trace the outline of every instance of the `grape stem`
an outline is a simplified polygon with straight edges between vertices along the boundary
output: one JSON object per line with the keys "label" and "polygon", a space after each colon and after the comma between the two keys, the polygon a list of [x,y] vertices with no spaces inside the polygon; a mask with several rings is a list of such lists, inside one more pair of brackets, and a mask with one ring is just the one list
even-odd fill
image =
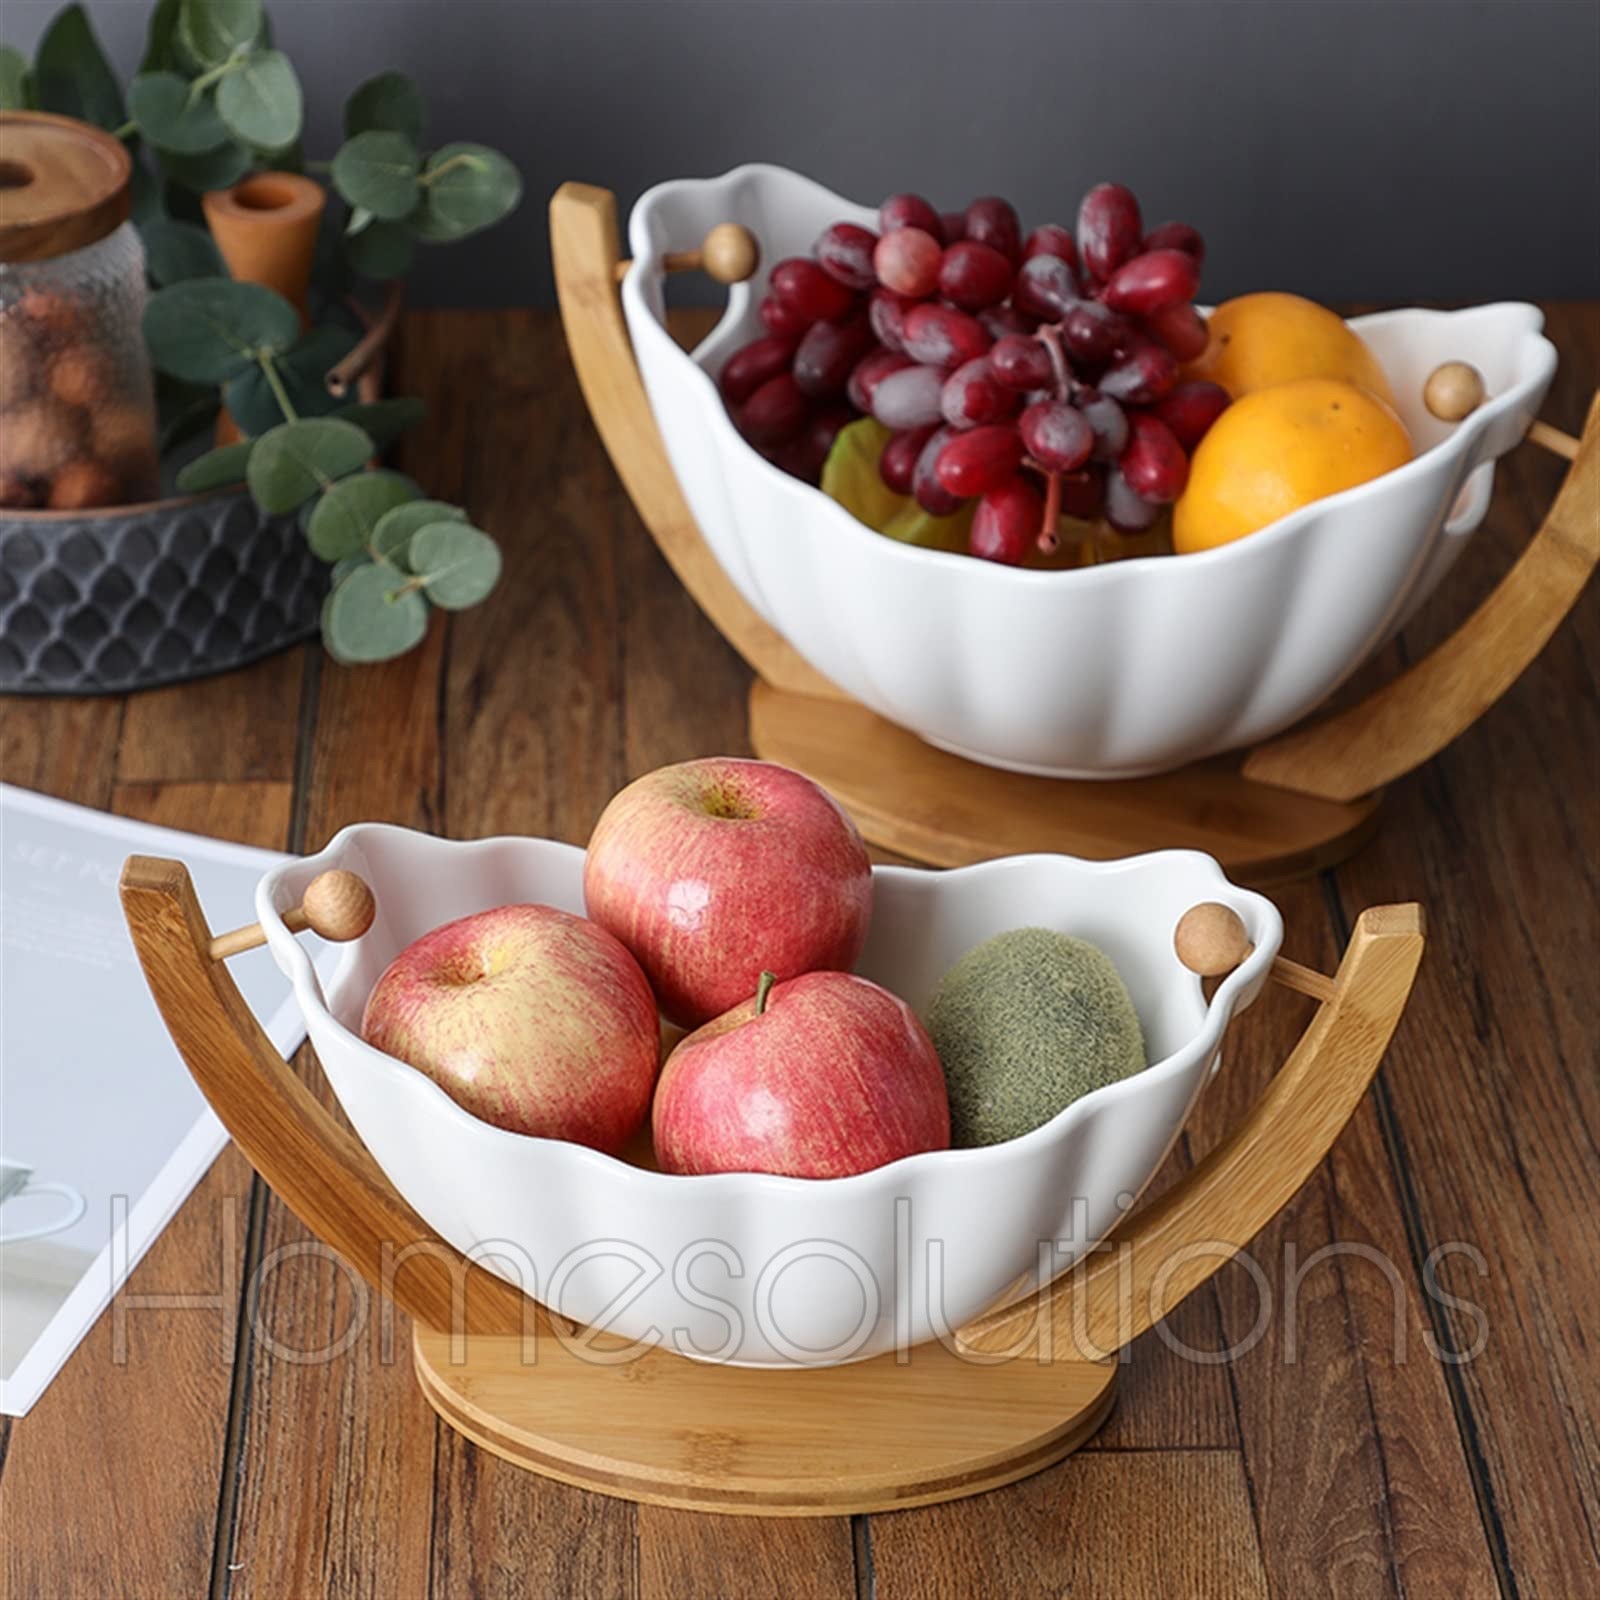
{"label": "grape stem", "polygon": [[1061,495],[1061,476],[1059,472],[1052,471],[1047,474],[1047,484],[1042,523],[1037,539],[1038,548],[1046,554],[1055,551],[1060,544],[1058,530]]}
{"label": "grape stem", "polygon": [[[1041,552],[1050,553],[1058,549],[1061,489],[1060,472],[1046,471],[1046,494],[1041,524],[1036,543]],[[1059,324],[1040,325],[1035,335],[1049,355],[1055,379],[1057,397],[1064,402],[1070,399],[1072,391],[1071,371],[1062,348]]]}
{"label": "grape stem", "polygon": [[1058,398],[1066,402],[1070,397],[1072,386],[1071,373],[1062,348],[1059,324],[1040,325],[1035,336],[1045,347],[1049,355],[1054,373]]}

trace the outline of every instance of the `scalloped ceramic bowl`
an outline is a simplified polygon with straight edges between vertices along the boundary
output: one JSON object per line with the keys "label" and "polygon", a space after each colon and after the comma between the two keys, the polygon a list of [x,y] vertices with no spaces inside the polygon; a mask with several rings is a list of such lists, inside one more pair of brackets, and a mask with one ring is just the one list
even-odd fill
{"label": "scalloped ceramic bowl", "polygon": [[[872,533],[828,497],[772,467],[738,436],[712,380],[733,350],[761,331],[756,309],[771,263],[809,250],[825,225],[846,218],[872,225],[874,214],[785,169],[753,164],[709,180],[667,182],[646,192],[632,212],[623,303],[641,374],[676,476],[707,543],[745,599],[821,673],[873,710],[941,747],[988,764],[1051,776],[1113,778],[1161,771],[1263,739],[1303,718],[1358,668],[1430,594],[1482,519],[1492,493],[1493,461],[1519,442],[1542,401],[1557,363],[1536,307],[1506,302],[1450,313],[1404,309],[1354,322],[1388,373],[1419,454],[1401,470],[1310,506],[1249,538],[1200,555],[1138,559],[1069,572],[1028,572],[900,544]],[[733,286],[724,318],[691,357],[664,330],[661,256],[696,246],[715,222],[743,222],[762,242],[763,266],[751,283]],[[1491,398],[1465,422],[1451,427],[1427,415],[1420,398],[1425,376],[1444,359],[1465,359],[1483,371]]]}
{"label": "scalloped ceramic bowl", "polygon": [[[291,982],[325,1073],[357,1133],[403,1197],[448,1242],[577,1322],[707,1359],[754,1365],[834,1365],[925,1341],[1056,1276],[1105,1234],[1152,1176],[1214,1068],[1227,1021],[1258,994],[1283,931],[1273,904],[1228,882],[1209,856],[1174,851],[1100,864],[1056,856],[1015,857],[948,872],[876,867],[872,930],[858,969],[921,1008],[949,964],[983,938],[1015,926],[1050,925],[1096,941],[1114,959],[1139,1009],[1150,1066],[1082,1098],[1028,1136],[989,1148],[921,1154],[848,1179],[806,1180],[749,1174],[673,1177],[574,1144],[500,1130],[468,1114],[418,1071],[364,1043],[357,1032],[365,1000],[378,975],[406,944],[444,921],[506,902],[535,901],[582,913],[580,848],[519,837],[455,843],[381,824],[343,829],[320,854],[273,869],[259,884],[255,903],[276,962]],[[378,911],[372,930],[345,949],[326,990],[281,916],[321,870],[349,867],[373,885]],[[1223,900],[1242,916],[1256,949],[1206,1002],[1198,980],[1176,961],[1171,934],[1183,911],[1203,900]]]}

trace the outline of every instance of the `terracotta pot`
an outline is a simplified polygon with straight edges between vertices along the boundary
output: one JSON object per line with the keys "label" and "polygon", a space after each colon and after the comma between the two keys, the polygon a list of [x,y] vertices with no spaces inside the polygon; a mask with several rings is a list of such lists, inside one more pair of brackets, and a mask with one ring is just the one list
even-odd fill
{"label": "terracotta pot", "polygon": [[[206,221],[230,274],[238,280],[261,284],[276,291],[297,308],[303,328],[309,325],[307,295],[326,194],[324,187],[303,176],[279,171],[251,175],[228,190],[208,192],[201,198]],[[218,418],[217,444],[235,442],[241,435],[225,409]]]}
{"label": "terracotta pot", "polygon": [[229,190],[207,192],[202,198],[205,220],[233,278],[268,286],[289,300],[300,313],[303,327],[308,323],[307,294],[319,228],[326,201],[326,190],[311,179],[292,173],[270,172],[251,175]]}

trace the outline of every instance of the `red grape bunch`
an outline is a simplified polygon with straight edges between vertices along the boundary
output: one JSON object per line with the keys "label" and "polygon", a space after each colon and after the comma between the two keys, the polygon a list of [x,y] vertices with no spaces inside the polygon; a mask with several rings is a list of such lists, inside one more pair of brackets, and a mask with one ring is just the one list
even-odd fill
{"label": "red grape bunch", "polygon": [[778,466],[814,484],[838,429],[865,413],[892,431],[879,463],[884,484],[940,517],[977,498],[969,546],[972,555],[1012,565],[1056,544],[1059,515],[1105,520],[1122,533],[1147,530],[1186,486],[1189,455],[1229,399],[1217,384],[1180,381],[1180,365],[1205,349],[1207,328],[1193,306],[1205,246],[1194,228],[1174,221],[1145,233],[1136,197],[1122,186],[1104,182],[1089,191],[1079,209],[1076,233],[1049,223],[1024,236],[1016,210],[1000,197],[977,198],[962,212],[940,213],[917,194],[894,195],[880,207],[877,232],[850,222],[833,223],[816,242],[812,258],[790,258],[775,265],[759,312],[766,334],[731,355],[720,376],[721,390],[744,437]]}

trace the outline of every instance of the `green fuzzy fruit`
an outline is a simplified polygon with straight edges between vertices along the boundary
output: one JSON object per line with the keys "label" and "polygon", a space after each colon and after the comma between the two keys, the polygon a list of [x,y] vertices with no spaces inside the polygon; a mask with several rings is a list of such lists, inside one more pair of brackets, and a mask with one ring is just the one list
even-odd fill
{"label": "green fuzzy fruit", "polygon": [[997,935],[967,953],[943,976],[925,1018],[948,1082],[954,1147],[983,1146],[1018,1137],[1042,1125],[1082,1095],[1142,1070],[1146,1064],[1140,1022],[1127,989],[1110,958],[1089,942],[1043,928],[1024,928]]}

